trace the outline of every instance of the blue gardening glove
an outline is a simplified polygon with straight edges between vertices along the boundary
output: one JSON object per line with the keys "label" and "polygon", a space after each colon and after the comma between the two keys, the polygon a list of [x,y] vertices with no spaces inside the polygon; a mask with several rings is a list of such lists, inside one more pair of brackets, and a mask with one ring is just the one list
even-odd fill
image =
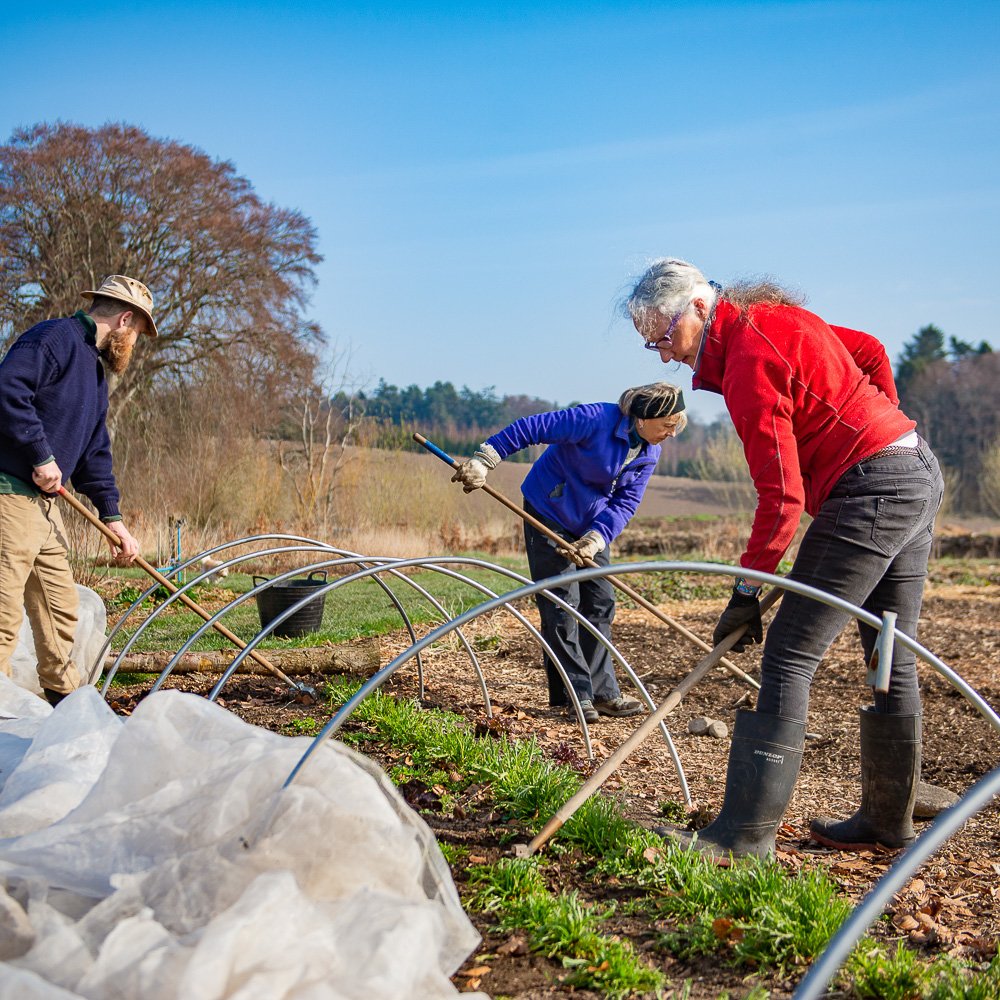
{"label": "blue gardening glove", "polygon": [[475,453],[473,457],[460,465],[451,478],[451,482],[458,482],[462,484],[464,492],[468,493],[480,488],[485,485],[488,472],[497,467],[502,459],[497,451],[489,444],[483,443]]}
{"label": "blue gardening glove", "polygon": [[713,633],[713,645],[717,645],[733,632],[741,627],[746,626],[744,633],[731,647],[730,652],[737,653],[743,652],[748,646],[762,641],[763,631],[759,601],[757,597],[744,594],[734,588],[730,601],[720,618]]}

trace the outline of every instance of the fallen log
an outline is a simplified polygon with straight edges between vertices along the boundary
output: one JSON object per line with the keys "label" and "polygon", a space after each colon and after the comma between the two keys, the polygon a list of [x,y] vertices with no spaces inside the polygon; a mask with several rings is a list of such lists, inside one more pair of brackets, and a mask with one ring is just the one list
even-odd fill
{"label": "fallen log", "polygon": [[[323,674],[345,674],[364,677],[372,676],[381,666],[380,644],[375,637],[361,639],[335,646],[282,650],[267,649],[268,658],[288,675]],[[215,650],[211,651],[185,653],[171,671],[176,674],[202,673],[221,674],[226,670],[238,654],[238,650]],[[132,652],[126,654],[118,668],[118,672],[139,673],[161,673],[175,654],[170,651]],[[237,669],[238,674],[266,675],[270,672],[247,656]],[[109,654],[104,660],[104,670],[110,669],[116,660],[116,654]]]}

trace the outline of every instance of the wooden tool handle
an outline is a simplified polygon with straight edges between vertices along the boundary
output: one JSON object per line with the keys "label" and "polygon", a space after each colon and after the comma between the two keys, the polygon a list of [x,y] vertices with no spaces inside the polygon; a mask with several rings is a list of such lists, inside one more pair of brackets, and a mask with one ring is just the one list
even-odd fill
{"label": "wooden tool handle", "polygon": [[[121,541],[118,535],[105,524],[72,494],[60,485],[58,493],[68,504],[117,546],[121,548]],[[153,579],[172,593],[177,593],[179,588],[138,554],[133,561]],[[271,673],[294,688],[299,686],[255,649],[248,655]],[[241,649],[246,649],[246,643],[220,622],[213,622],[213,628]],[[179,600],[206,621],[210,620],[212,615],[186,594],[180,594]]]}

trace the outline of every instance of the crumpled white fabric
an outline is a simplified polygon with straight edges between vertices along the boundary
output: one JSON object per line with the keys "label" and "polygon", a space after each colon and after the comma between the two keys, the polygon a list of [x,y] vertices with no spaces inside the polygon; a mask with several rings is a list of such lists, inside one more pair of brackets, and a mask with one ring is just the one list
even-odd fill
{"label": "crumpled white fabric", "polygon": [[[334,741],[325,741],[287,790],[280,788],[311,741],[281,736],[253,726],[198,696],[167,690],[151,695],[126,720],[112,714],[94,688],[81,688],[53,710],[0,676],[0,886],[26,913],[35,937],[28,951],[0,965],[0,996],[141,1000],[342,1000],[454,997],[458,993],[449,978],[480,940],[464,911],[432,833],[373,763]],[[28,711],[31,697],[43,711]]]}
{"label": "crumpled white fabric", "polygon": [[[73,658],[85,683],[96,683],[103,665],[97,658],[106,639],[107,621],[106,608],[100,595],[85,586],[75,584],[79,599],[78,618],[72,653]],[[12,679],[22,687],[37,694],[41,694],[37,673],[37,657],[30,625],[26,613],[22,622],[16,647],[11,657],[10,667]]]}

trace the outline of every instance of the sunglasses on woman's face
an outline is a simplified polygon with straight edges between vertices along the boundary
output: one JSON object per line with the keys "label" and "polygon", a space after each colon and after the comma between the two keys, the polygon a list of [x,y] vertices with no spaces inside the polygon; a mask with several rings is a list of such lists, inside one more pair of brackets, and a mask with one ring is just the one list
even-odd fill
{"label": "sunglasses on woman's face", "polygon": [[672,335],[680,319],[687,310],[690,303],[674,316],[663,335],[654,341],[650,341],[646,340],[643,345],[646,350],[657,351],[661,348],[669,348],[672,344]]}

